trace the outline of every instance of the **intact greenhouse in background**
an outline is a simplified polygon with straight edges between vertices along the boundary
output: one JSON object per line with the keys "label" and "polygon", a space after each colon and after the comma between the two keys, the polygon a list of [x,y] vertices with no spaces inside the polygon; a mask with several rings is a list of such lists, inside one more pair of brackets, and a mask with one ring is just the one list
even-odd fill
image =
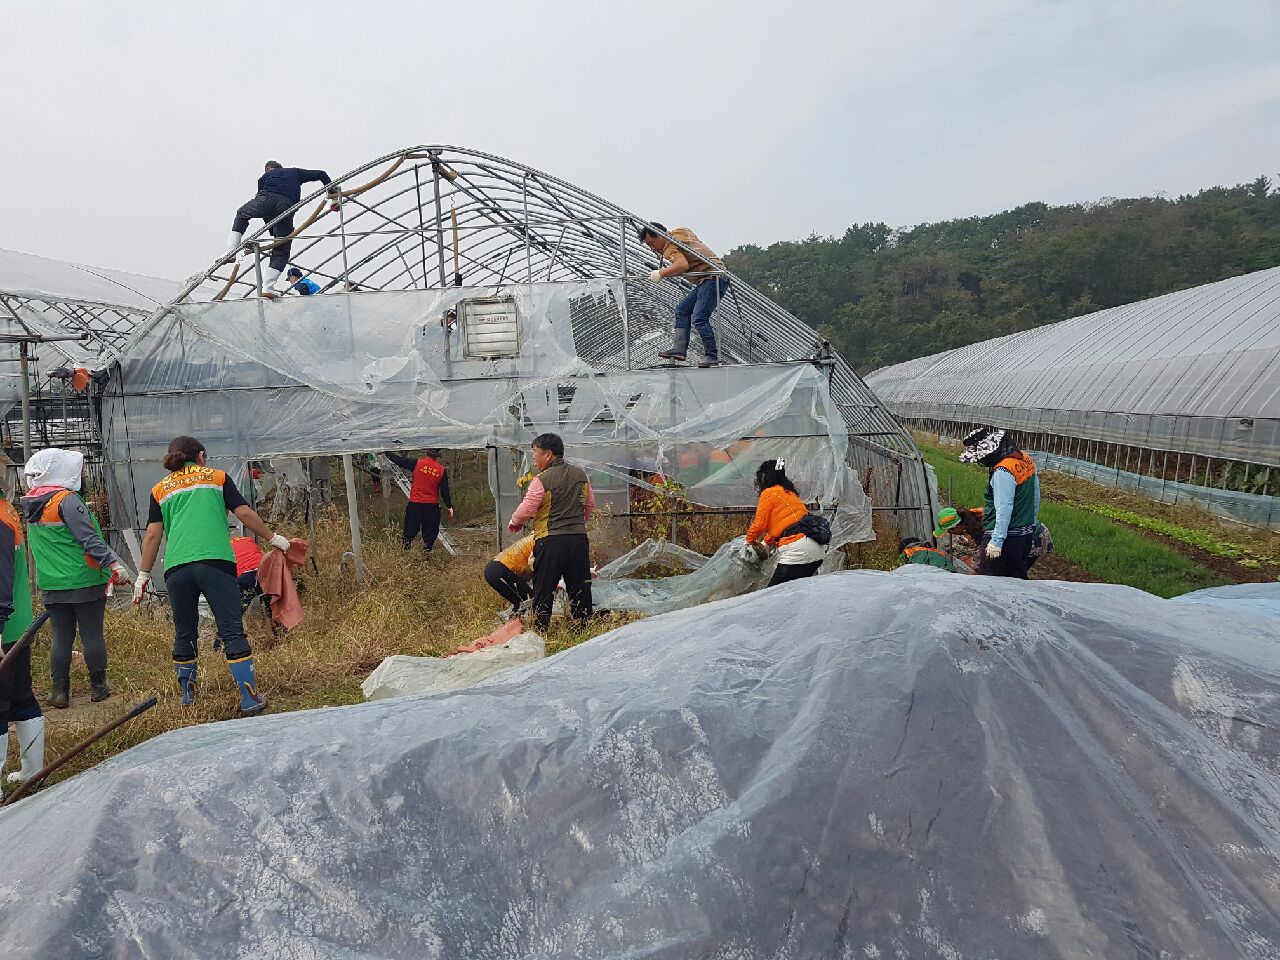
{"label": "intact greenhouse in background", "polygon": [[1280,530],[1280,268],[1274,268],[1126,305],[883,368],[868,376],[867,383],[905,426],[956,439],[976,425],[991,424],[1019,432],[1022,447],[1039,455],[1042,466],[1171,502],[1192,502],[1217,515]]}

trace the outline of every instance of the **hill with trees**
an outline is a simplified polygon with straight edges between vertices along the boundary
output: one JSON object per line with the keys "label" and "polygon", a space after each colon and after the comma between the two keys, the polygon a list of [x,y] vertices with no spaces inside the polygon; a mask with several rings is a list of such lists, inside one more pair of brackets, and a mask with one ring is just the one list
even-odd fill
{"label": "hill with trees", "polygon": [[1002,213],[896,229],[879,222],[852,226],[842,235],[735,248],[726,256],[727,267],[825,335],[859,372],[1111,307],[1280,264],[1280,196],[1262,176],[1250,184],[1211,188],[1177,198],[1146,197],[1061,206],[1033,202]]}

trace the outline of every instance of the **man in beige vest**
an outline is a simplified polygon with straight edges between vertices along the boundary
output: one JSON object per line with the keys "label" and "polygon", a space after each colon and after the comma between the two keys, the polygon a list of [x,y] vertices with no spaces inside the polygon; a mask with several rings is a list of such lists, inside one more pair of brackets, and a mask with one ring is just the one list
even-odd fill
{"label": "man in beige vest", "polygon": [[672,347],[658,354],[661,358],[675,362],[685,362],[691,325],[702,340],[704,356],[698,367],[713,367],[719,364],[716,338],[710,319],[731,284],[722,260],[688,228],[678,227],[668,231],[660,222],[638,227],[637,235],[641,242],[660,255],[669,264],[650,273],[649,279],[656,284],[667,278],[684,277],[694,285],[676,307]]}

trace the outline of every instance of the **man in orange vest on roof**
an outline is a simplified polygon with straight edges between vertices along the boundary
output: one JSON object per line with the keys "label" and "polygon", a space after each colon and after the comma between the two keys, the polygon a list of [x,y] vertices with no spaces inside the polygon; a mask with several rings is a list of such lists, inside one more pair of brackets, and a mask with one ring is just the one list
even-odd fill
{"label": "man in orange vest on roof", "polygon": [[963,463],[981,464],[989,469],[989,479],[985,494],[983,513],[984,536],[979,551],[978,574],[1025,579],[1035,558],[1032,554],[1035,537],[1039,530],[1040,483],[1034,462],[1014,445],[1012,436],[1002,429],[981,426],[963,439],[964,449],[958,459]]}
{"label": "man in orange vest on roof", "polygon": [[438,448],[426,451],[426,456],[415,459],[389,452],[385,455],[395,465],[412,472],[412,484],[403,527],[403,544],[406,551],[410,549],[421,531],[426,552],[431,553],[438,536],[441,516],[441,504],[448,510],[450,520],[454,515],[451,499],[447,469],[438,459],[441,453]]}
{"label": "man in orange vest on roof", "polygon": [[731,284],[722,260],[687,227],[678,227],[668,231],[660,222],[638,227],[637,236],[640,241],[667,261],[669,265],[650,272],[649,279],[658,284],[664,279],[683,276],[694,285],[676,306],[672,346],[657,356],[675,362],[685,362],[690,336],[690,327],[697,331],[702,341],[704,356],[698,367],[715,367],[719,364],[717,342],[710,319]]}

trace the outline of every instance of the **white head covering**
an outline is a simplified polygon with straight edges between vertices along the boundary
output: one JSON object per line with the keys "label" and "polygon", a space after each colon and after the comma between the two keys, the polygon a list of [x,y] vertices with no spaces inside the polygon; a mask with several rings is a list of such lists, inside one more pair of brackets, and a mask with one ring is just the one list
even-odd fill
{"label": "white head covering", "polygon": [[48,486],[64,487],[73,491],[79,491],[81,487],[84,458],[82,453],[62,449],[48,448],[35,453],[23,468],[29,489]]}

